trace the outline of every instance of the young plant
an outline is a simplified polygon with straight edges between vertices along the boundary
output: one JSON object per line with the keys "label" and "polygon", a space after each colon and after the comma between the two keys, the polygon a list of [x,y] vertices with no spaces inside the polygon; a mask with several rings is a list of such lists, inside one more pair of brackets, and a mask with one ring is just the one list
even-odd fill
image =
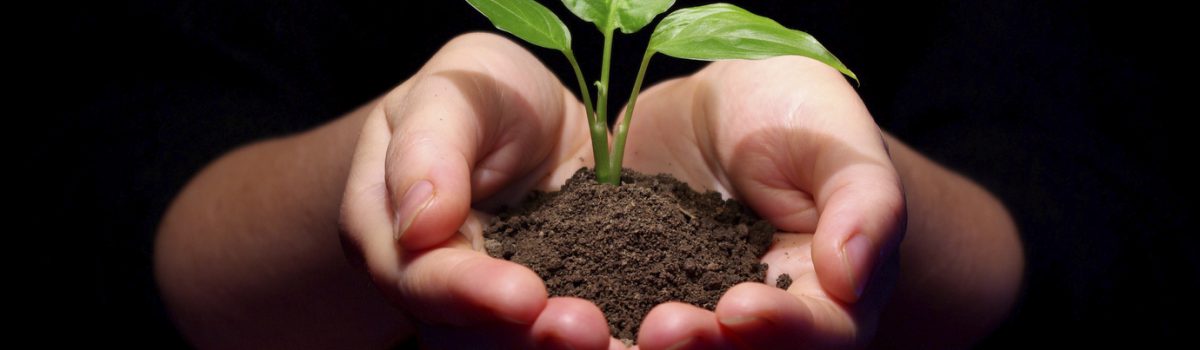
{"label": "young plant", "polygon": [[562,21],[547,8],[533,0],[467,0],[473,7],[484,15],[499,29],[512,34],[532,44],[562,52],[573,68],[586,109],[595,162],[597,182],[619,185],[626,137],[646,69],[652,57],[658,53],[678,58],[708,61],[732,59],[761,59],[784,55],[796,55],[812,58],[828,65],[857,81],[857,77],[810,35],[801,31],[789,29],[768,18],[756,15],[734,5],[719,3],[676,10],[664,18],[654,30],[641,62],[622,123],[616,127],[611,150],[608,145],[607,105],[613,33],[618,29],[627,35],[637,32],[674,4],[674,0],[562,0],[572,13],[584,20],[594,23],[603,35],[604,41],[601,62],[600,80],[596,84],[596,101],[593,107],[588,86],[572,50],[570,32]]}

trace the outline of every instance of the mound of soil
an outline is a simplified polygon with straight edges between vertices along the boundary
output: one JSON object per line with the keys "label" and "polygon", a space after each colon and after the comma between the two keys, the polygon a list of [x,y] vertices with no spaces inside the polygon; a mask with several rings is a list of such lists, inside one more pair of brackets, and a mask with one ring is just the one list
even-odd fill
{"label": "mound of soil", "polygon": [[717,192],[699,193],[667,174],[648,176],[624,169],[621,186],[598,184],[591,169],[579,169],[559,192],[533,194],[523,205],[500,215],[485,229],[486,247],[490,255],[530,267],[544,280],[551,296],[572,296],[591,300],[604,311],[614,337],[628,341],[636,338],[641,321],[652,307],[668,301],[681,301],[712,310],[723,293],[735,284],[748,281],[765,281],[766,266],[759,259],[770,245],[774,227],[734,200],[722,200]]}

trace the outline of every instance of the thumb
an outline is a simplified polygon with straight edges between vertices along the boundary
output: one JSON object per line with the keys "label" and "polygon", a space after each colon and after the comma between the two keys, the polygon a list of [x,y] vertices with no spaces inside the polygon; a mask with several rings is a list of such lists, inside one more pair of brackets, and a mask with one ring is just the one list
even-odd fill
{"label": "thumb", "polygon": [[477,143],[474,123],[468,120],[478,117],[462,94],[429,96],[428,90],[440,88],[427,80],[414,86],[407,99],[413,106],[406,106],[388,113],[389,124],[394,124],[385,162],[385,177],[393,218],[393,236],[405,250],[423,250],[444,241],[459,228],[468,215],[471,199],[471,169],[476,158]]}
{"label": "thumb", "polygon": [[859,300],[873,275],[896,251],[904,233],[906,218],[905,200],[898,175],[890,163],[878,162],[849,162],[842,158],[843,164],[829,167],[836,169],[822,181],[817,197],[820,216],[814,236],[812,250],[814,267],[822,284],[828,292],[845,302],[855,302]]}
{"label": "thumb", "polygon": [[467,217],[472,202],[492,196],[519,179],[527,182],[516,185],[528,187],[550,170],[552,156],[561,152],[558,146],[564,134],[564,124],[584,117],[565,116],[569,97],[557,79],[529,53],[510,41],[493,35],[476,34],[460,37],[444,47],[414,79],[414,83],[402,99],[385,105],[384,110],[391,133],[385,164],[385,178],[393,215],[393,236],[405,250],[424,250],[444,241],[455,233]]}
{"label": "thumb", "polygon": [[[852,146],[830,137],[812,133],[791,132],[809,143],[794,143],[790,146],[769,137],[758,138],[759,143],[739,159],[731,178],[736,188],[750,206],[783,232],[813,232],[812,261],[820,283],[827,292],[843,302],[854,303],[860,298],[876,270],[897,250],[903,235],[906,221],[905,199],[899,178],[882,145],[874,148],[870,140],[860,140]],[[805,148],[819,152],[802,153]]]}

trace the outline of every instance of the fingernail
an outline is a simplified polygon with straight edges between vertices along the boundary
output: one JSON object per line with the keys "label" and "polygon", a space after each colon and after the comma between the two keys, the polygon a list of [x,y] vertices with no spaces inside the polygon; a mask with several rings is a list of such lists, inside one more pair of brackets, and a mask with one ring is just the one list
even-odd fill
{"label": "fingernail", "polygon": [[398,240],[402,237],[414,220],[430,203],[433,197],[434,188],[431,182],[427,180],[422,180],[411,185],[400,201],[399,207],[396,213],[396,229],[394,235],[394,239]]}
{"label": "fingernail", "polygon": [[[862,296],[870,273],[871,266],[869,260],[871,253],[871,245],[870,238],[862,234],[855,234],[842,245],[842,255],[843,263],[848,279],[852,284],[854,288],[855,297],[858,298]],[[861,271],[861,276],[855,273],[855,271]]]}
{"label": "fingernail", "polygon": [[734,326],[734,327],[757,322],[761,320],[761,318],[753,316],[736,316],[734,317],[722,318],[718,319],[719,323],[726,326]]}
{"label": "fingernail", "polygon": [[475,235],[465,232],[461,228],[457,233],[467,241],[470,245],[472,250],[480,252],[486,252],[483,240]]}
{"label": "fingernail", "polygon": [[696,339],[695,337],[691,337],[676,343],[668,347],[667,350],[678,350],[687,348],[689,345],[693,343]]}

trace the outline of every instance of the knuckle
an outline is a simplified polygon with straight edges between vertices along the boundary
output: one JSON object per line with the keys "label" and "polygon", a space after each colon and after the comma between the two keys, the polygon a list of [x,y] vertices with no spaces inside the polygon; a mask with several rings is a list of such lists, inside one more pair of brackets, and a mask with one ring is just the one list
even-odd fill
{"label": "knuckle", "polygon": [[467,58],[472,58],[490,52],[494,52],[498,55],[504,55],[511,56],[514,50],[523,50],[519,44],[505,37],[496,34],[484,32],[474,32],[460,35],[447,42],[439,51],[442,54]]}
{"label": "knuckle", "polygon": [[448,42],[447,46],[465,45],[469,46],[481,44],[515,44],[513,41],[505,37],[495,33],[478,31],[480,32],[471,32],[459,35],[453,38]]}

